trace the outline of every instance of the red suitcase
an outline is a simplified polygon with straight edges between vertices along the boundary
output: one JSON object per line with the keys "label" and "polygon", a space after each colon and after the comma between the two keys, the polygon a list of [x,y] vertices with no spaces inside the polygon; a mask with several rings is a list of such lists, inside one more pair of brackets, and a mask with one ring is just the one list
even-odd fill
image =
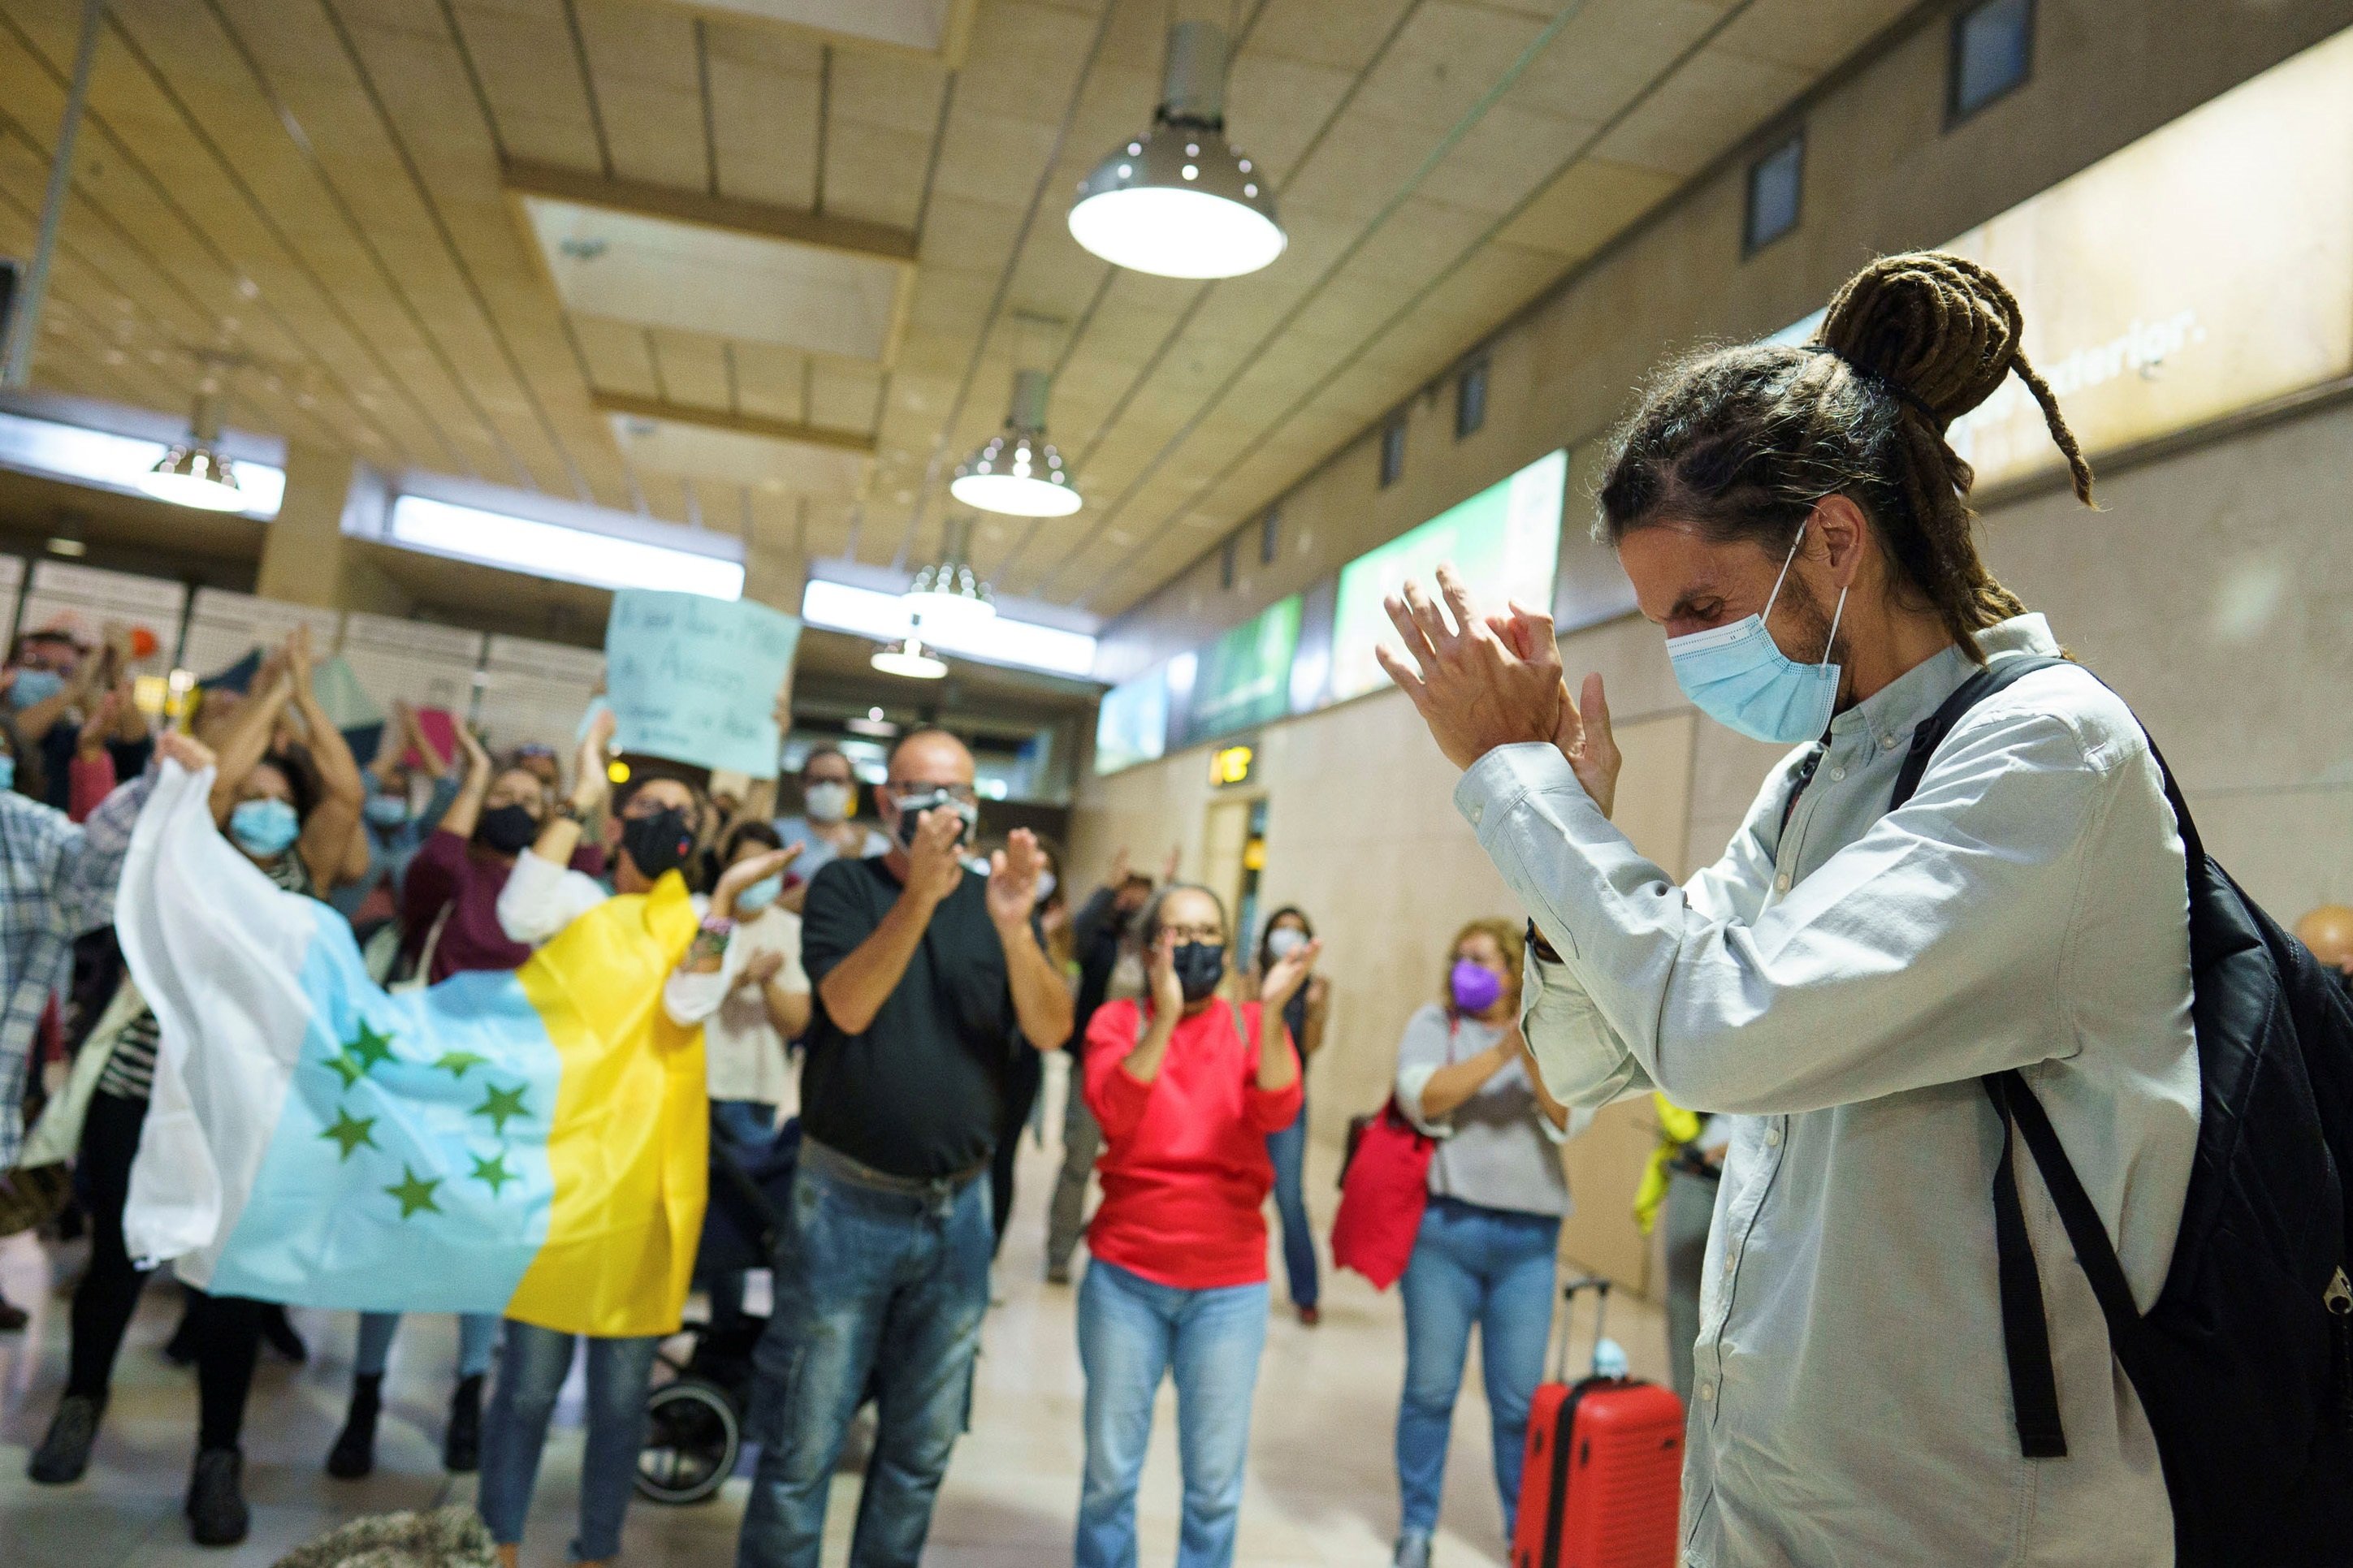
{"label": "red suitcase", "polygon": [[[1564,1320],[1555,1380],[1537,1388],[1532,1403],[1512,1560],[1513,1568],[1672,1568],[1676,1562],[1684,1429],[1683,1406],[1672,1390],[1630,1378],[1600,1376],[1598,1363],[1609,1281],[1582,1278],[1564,1286]],[[1566,1382],[1575,1297],[1588,1287],[1597,1291],[1596,1373],[1573,1384]]]}

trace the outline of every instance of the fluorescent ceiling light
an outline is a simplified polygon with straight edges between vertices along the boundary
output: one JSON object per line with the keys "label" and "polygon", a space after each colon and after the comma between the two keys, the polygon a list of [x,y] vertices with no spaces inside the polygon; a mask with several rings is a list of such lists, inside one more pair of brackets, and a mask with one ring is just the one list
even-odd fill
{"label": "fluorescent ceiling light", "polygon": [[388,541],[412,550],[480,563],[543,577],[608,588],[634,587],[696,594],[729,601],[741,598],[744,574],[740,562],[619,536],[405,494],[394,503],[387,531]]}
{"label": "fluorescent ceiling light", "polygon": [[[166,444],[12,413],[0,413],[0,467],[122,493],[149,492],[145,482],[174,450]],[[266,521],[278,513],[284,490],[283,469],[254,460],[238,460],[235,471],[239,501],[236,509],[247,516]]]}
{"label": "fluorescent ceiling light", "polygon": [[1067,221],[1071,234],[1084,248],[1115,265],[1153,274],[1188,279],[1219,279],[1252,272],[1271,264],[1287,246],[1263,172],[1232,149],[1224,137],[1223,97],[1228,47],[1225,33],[1213,23],[1190,20],[1171,28],[1163,100],[1148,131],[1113,152],[1082,181]]}
{"label": "fluorescent ceiling light", "polygon": [[939,679],[946,675],[949,668],[944,661],[923,651],[921,641],[911,636],[900,646],[881,649],[872,654],[870,664],[877,671],[904,678],[923,679]]}
{"label": "fluorescent ceiling light", "polygon": [[[923,641],[944,652],[990,662],[1089,679],[1094,668],[1095,637],[1008,617],[1000,613],[975,626],[956,628],[923,626]],[[807,624],[888,642],[902,642],[915,632],[913,622],[902,595],[814,578],[806,586],[801,614]]]}

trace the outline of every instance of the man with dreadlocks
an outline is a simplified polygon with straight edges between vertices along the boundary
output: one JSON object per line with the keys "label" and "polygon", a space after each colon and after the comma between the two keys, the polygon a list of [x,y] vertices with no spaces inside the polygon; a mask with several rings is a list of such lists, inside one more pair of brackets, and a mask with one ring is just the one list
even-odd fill
{"label": "man with dreadlocks", "polygon": [[[2109,1232],[2141,1310],[2157,1300],[2175,1242],[2196,1143],[2200,1087],[2192,1032],[2183,848],[2147,742],[2125,703],[2075,666],[2039,667],[1968,710],[1936,748],[1907,802],[1890,809],[1915,734],[1981,667],[2060,652],[2048,626],[1988,574],[1971,540],[1970,473],[1944,434],[2014,372],[2037,399],[2087,505],[2092,478],[2045,384],[2019,353],[2020,307],[1997,278],[1959,256],[1883,258],[1839,292],[1815,343],[1723,348],[1667,365],[1617,438],[1599,494],[1599,522],[1695,706],[1748,736],[1799,746],[1768,778],[1722,859],[1679,888],[1608,822],[1620,760],[1598,676],[1569,696],[1548,619],[1524,610],[1486,617],[1448,570],[1388,603],[1407,653],[1382,657],[1464,775],[1455,800],[1533,917],[1527,1036],[1552,1091],[1582,1105],[1649,1091],[1739,1115],[1716,1206],[1696,1346],[1683,1510],[1685,1562],[1709,1568],[1780,1564],[2156,1564],[2173,1561],[2170,1509],[2153,1436],[2032,1161],[2006,1162],[2003,1126],[1977,1079],[2017,1068],[2041,1101]],[[2022,1225],[2040,1258],[2046,1325],[2065,1457],[2025,1435],[2040,1393],[2010,1381],[1996,1226]]]}

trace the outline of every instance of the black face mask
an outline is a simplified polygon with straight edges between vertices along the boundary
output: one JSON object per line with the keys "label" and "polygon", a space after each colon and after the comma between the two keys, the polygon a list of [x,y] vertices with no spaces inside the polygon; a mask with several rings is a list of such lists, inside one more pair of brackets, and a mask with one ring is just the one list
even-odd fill
{"label": "black face mask", "polygon": [[964,820],[957,843],[960,847],[971,841],[976,825],[977,810],[976,805],[957,801],[944,789],[921,796],[911,795],[897,803],[900,810],[896,836],[903,847],[913,849],[923,815],[936,808],[956,812]]}
{"label": "black face mask", "polygon": [[693,835],[684,813],[671,806],[645,816],[624,819],[621,825],[621,846],[640,872],[650,879],[657,879],[669,871],[681,867],[693,848]]}
{"label": "black face mask", "polygon": [[1225,949],[1222,943],[1185,942],[1175,947],[1172,957],[1173,968],[1180,984],[1185,1000],[1189,1004],[1202,1001],[1214,994],[1223,975],[1225,967]]}
{"label": "black face mask", "polygon": [[541,826],[525,806],[514,803],[484,811],[479,818],[475,835],[476,840],[492,852],[510,857],[518,855],[535,842]]}

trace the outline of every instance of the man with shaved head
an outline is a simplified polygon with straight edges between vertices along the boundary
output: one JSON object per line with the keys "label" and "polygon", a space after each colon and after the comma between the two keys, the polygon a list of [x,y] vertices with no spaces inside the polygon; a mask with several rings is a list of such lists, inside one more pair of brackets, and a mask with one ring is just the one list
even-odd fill
{"label": "man with shaved head", "polygon": [[2319,906],[2306,914],[2297,923],[2295,934],[2323,965],[2334,973],[2353,991],[2353,908],[2333,903]]}
{"label": "man with shaved head", "polygon": [[986,1183],[1015,1050],[1060,1048],[1072,1030],[1071,997],[1041,944],[1033,912],[1043,857],[1029,830],[1016,830],[986,867],[963,859],[977,818],[973,756],[944,730],[919,729],[902,738],[892,753],[879,812],[892,847],[880,857],[833,859],[814,876],[804,906],[802,959],[817,997],[803,1073],[801,1158],[776,1273],[776,1309],[760,1348],[755,1429],[764,1446],[739,1544],[739,1568],[816,1568],[829,1483],[850,1419],[871,1382],[880,1415],[849,1559],[859,1568],[914,1568],[927,1533],[934,1496],[965,1420],[987,1290],[993,1236]]}

